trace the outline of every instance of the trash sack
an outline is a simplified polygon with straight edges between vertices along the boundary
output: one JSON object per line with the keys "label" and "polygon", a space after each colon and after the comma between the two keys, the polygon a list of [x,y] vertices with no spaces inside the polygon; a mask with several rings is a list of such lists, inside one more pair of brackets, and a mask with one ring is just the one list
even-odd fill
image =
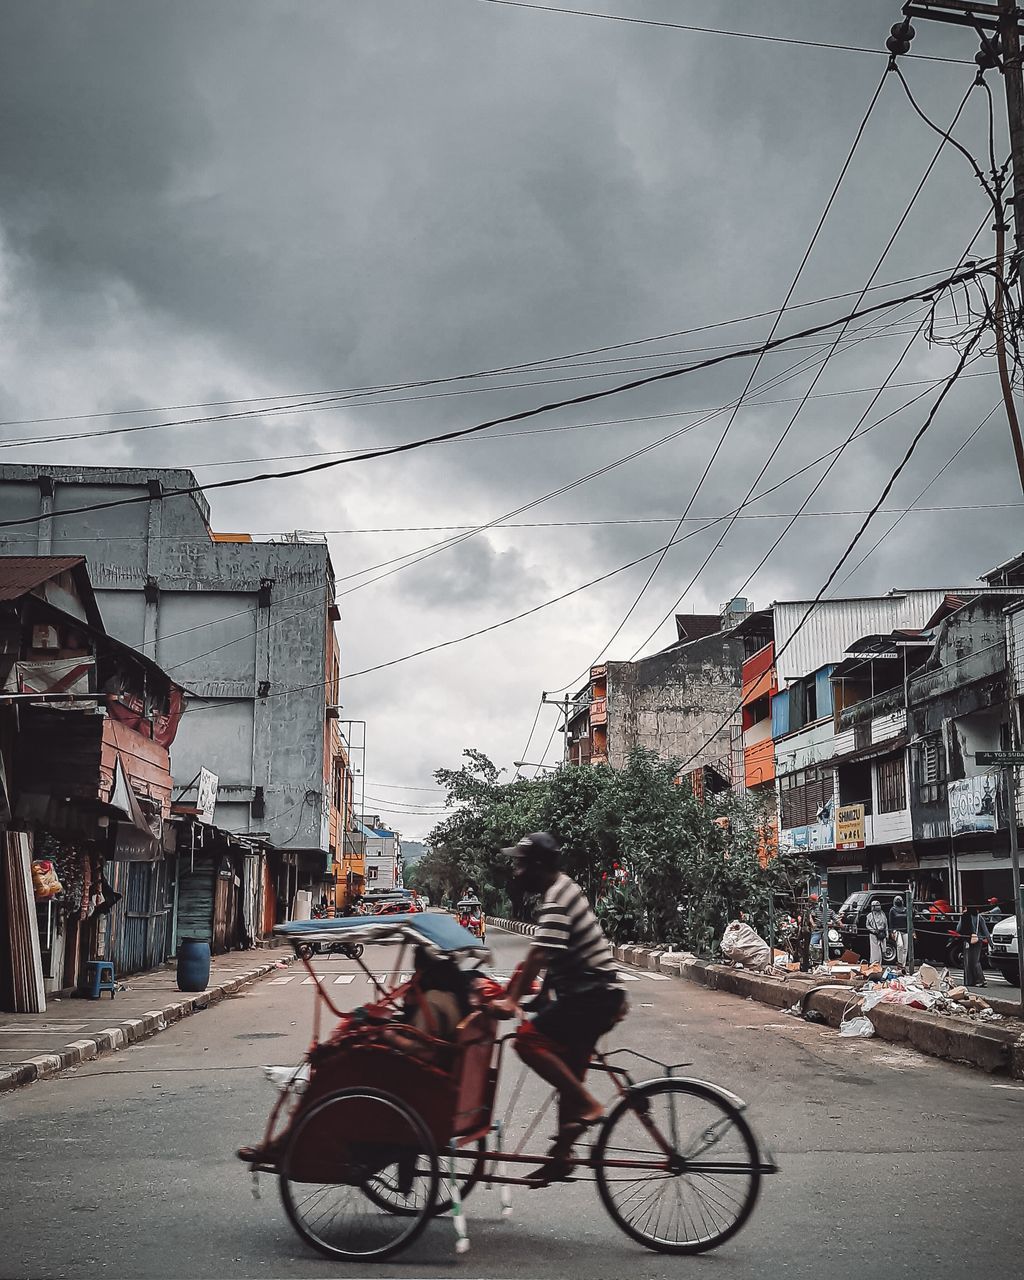
{"label": "trash sack", "polygon": [[840,1036],[849,1038],[858,1037],[868,1038],[875,1035],[875,1030],[870,1020],[864,1016],[855,1016],[843,1022],[840,1027],[839,1032]]}
{"label": "trash sack", "polygon": [[766,942],[747,924],[737,920],[729,923],[724,932],[721,944],[722,955],[729,961],[740,962],[746,966],[755,969],[765,969],[771,966],[771,950]]}

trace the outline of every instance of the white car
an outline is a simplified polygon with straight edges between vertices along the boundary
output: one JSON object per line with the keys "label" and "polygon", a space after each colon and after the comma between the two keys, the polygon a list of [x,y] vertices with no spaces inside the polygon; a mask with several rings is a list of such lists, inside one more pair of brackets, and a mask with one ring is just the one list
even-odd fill
{"label": "white car", "polygon": [[1021,979],[1020,958],[1015,918],[1011,916],[996,924],[992,929],[989,950],[989,963],[1012,985],[1020,986]]}

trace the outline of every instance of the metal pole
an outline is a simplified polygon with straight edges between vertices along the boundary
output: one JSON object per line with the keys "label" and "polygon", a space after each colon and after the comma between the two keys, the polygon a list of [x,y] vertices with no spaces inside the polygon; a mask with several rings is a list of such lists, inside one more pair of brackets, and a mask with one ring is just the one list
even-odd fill
{"label": "metal pole", "polygon": [[775,934],[774,913],[774,892],[770,891],[768,898],[769,930],[770,964],[774,967]]}
{"label": "metal pole", "polygon": [[1019,11],[1015,0],[999,0],[999,32],[1002,50],[1002,70],[1006,99],[1014,182],[1013,203],[1015,244],[1018,252],[1024,252],[1024,77],[1022,77]]}
{"label": "metal pole", "polygon": [[906,898],[907,925],[905,966],[908,973],[912,973],[914,969],[914,949],[913,916],[914,891],[912,882],[908,882]]}
{"label": "metal pole", "polygon": [[[1024,969],[1022,962],[1022,946],[1024,946],[1024,897],[1022,897],[1017,823],[1015,767],[1007,765],[1002,771],[1007,794],[1007,810],[1009,833],[1011,864],[1017,939],[1017,961],[1019,970]],[[1019,989],[1022,1014],[1024,1014],[1024,982]],[[1024,973],[1018,972],[1018,980],[1024,979]],[[1011,731],[1012,729],[1012,710],[1011,712]]]}

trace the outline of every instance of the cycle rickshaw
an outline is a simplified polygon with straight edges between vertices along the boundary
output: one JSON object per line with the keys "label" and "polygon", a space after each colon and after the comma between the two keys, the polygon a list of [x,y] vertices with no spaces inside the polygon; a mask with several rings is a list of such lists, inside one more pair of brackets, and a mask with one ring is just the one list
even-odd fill
{"label": "cycle rickshaw", "polygon": [[[525,1150],[547,1109],[536,1112],[515,1146],[505,1142],[526,1071],[525,1066],[501,1120],[494,1115],[499,1076],[511,1037],[487,1006],[504,988],[482,968],[487,949],[449,916],[415,915],[293,922],[274,930],[289,941],[314,980],[314,1032],[310,1050],[277,1099],[261,1146],[240,1152],[253,1170],[277,1173],[286,1214],[303,1240],[326,1256],[357,1261],[384,1260],[412,1243],[435,1216],[452,1215],[458,1253],[469,1247],[463,1201],[479,1183],[500,1187],[503,1217],[511,1213],[511,1187],[536,1185],[522,1176],[522,1168],[545,1160]],[[762,1177],[777,1168],[754,1136],[739,1098],[714,1085],[674,1074],[677,1070],[628,1049],[595,1053],[591,1070],[603,1073],[616,1094],[589,1147],[580,1148],[574,1180],[594,1180],[605,1209],[625,1233],[651,1250],[680,1255],[701,1252],[722,1245],[740,1230],[754,1209]],[[477,1007],[458,1024],[452,1040],[441,1041],[396,1019],[417,980],[408,949],[420,957],[450,957],[479,973]],[[337,1008],[312,966],[313,942],[348,941],[397,948],[391,975],[373,972],[362,959],[358,962],[375,990],[376,1002],[346,1015]],[[637,1081],[621,1060],[631,1058],[659,1069],[656,1077]],[[323,1007],[340,1019],[332,1034],[320,1039]]]}
{"label": "cycle rickshaw", "polygon": [[458,901],[453,916],[463,928],[467,930],[482,943],[486,937],[486,923],[481,902],[474,896],[468,895]]}

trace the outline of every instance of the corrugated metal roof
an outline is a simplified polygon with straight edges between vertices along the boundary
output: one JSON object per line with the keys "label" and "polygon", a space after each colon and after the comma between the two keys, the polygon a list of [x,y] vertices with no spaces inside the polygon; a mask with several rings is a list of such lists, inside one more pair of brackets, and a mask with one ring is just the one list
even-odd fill
{"label": "corrugated metal roof", "polygon": [[84,563],[84,556],[0,556],[0,600],[17,600],[51,579]]}
{"label": "corrugated metal roof", "polygon": [[849,646],[863,636],[893,631],[897,628],[924,627],[953,587],[895,593],[884,596],[821,601],[797,633],[796,631],[810,606],[810,600],[774,603],[774,619],[777,669],[780,686],[816,671],[825,665],[842,661]]}

